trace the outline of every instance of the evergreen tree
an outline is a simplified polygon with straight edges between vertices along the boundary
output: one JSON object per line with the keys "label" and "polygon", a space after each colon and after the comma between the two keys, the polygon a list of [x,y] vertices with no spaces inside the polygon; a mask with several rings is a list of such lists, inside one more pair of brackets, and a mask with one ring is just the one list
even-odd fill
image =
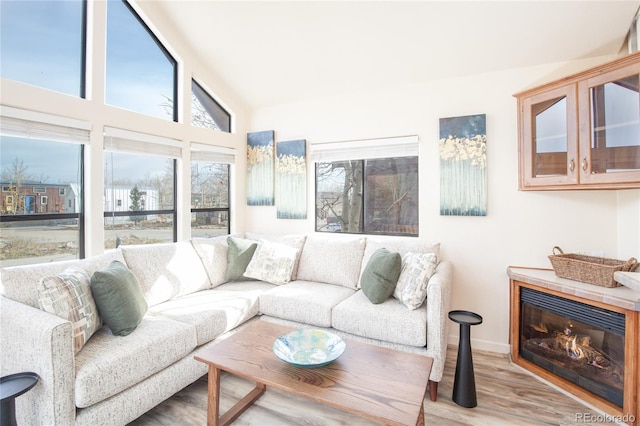
{"label": "evergreen tree", "polygon": [[[141,201],[142,199],[142,193],[138,188],[136,184],[130,192],[130,206],[129,210],[134,211],[142,211],[143,209]],[[141,216],[130,216],[130,219],[136,224],[145,217]]]}

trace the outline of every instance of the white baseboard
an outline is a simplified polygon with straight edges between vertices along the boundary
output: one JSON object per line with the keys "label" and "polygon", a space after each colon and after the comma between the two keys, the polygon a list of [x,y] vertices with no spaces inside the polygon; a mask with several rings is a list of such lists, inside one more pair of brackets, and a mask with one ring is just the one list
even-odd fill
{"label": "white baseboard", "polygon": [[[510,345],[508,344],[501,343],[471,338],[471,345],[472,349],[505,354],[510,353]],[[459,335],[449,335],[448,339],[448,343],[454,346],[458,346],[459,342]]]}

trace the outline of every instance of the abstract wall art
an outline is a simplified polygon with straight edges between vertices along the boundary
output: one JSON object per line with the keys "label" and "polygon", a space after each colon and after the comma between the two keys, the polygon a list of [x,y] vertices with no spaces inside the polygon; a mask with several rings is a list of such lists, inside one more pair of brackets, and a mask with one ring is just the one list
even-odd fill
{"label": "abstract wall art", "polygon": [[306,140],[293,140],[289,141],[281,141],[276,143],[276,207],[278,219],[307,219],[307,186],[306,177],[307,173],[306,160]]}
{"label": "abstract wall art", "polygon": [[247,134],[247,205],[252,206],[274,206],[274,139],[275,131],[266,131],[252,132]]}
{"label": "abstract wall art", "polygon": [[473,115],[440,119],[439,127],[440,133],[439,146],[440,168],[440,215],[475,216],[487,216],[487,175],[486,138],[486,114]]}

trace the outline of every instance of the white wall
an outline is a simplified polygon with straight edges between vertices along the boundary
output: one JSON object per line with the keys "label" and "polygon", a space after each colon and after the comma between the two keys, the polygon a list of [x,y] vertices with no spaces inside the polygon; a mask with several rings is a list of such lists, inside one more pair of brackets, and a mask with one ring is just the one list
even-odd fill
{"label": "white wall", "polygon": [[[551,267],[547,258],[556,244],[566,252],[602,253],[608,257],[640,257],[640,226],[638,222],[640,191],[586,191],[522,192],[517,190],[517,115],[516,100],[512,95],[543,80],[587,68],[608,58],[588,62],[549,65],[412,85],[397,84],[391,87],[254,110],[251,119],[251,131],[276,130],[276,140],[305,139],[312,143],[418,134],[420,139],[420,239],[442,242],[442,256],[454,264],[453,309],[471,310],[484,316],[484,323],[471,330],[474,348],[508,352],[508,310],[509,284],[506,270],[509,265]],[[488,215],[484,217],[447,217],[439,215],[439,161],[437,147],[439,136],[439,118],[486,113],[487,121],[488,193]],[[314,232],[313,165],[309,164],[309,193],[308,220],[277,220],[275,207],[247,207],[246,230],[261,233]],[[450,341],[457,342],[458,328],[451,326]]]}

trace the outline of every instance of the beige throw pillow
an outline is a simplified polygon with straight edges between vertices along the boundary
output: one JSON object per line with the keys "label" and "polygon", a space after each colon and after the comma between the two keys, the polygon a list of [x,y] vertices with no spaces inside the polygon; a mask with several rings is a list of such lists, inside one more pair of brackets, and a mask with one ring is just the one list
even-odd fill
{"label": "beige throw pillow", "polygon": [[290,282],[299,250],[287,245],[262,241],[258,245],[254,254],[244,273],[245,277],[256,279],[279,285]]}

